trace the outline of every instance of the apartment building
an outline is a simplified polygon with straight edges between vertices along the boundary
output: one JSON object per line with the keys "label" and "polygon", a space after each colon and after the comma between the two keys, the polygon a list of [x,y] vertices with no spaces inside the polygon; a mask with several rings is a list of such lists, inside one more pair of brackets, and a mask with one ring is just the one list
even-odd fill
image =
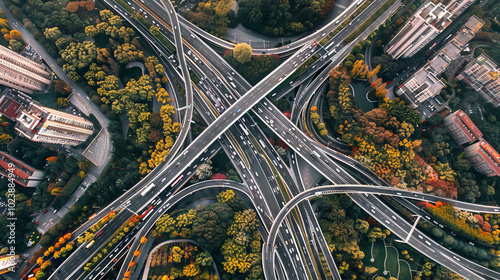
{"label": "apartment building", "polygon": [[44,107],[34,104],[30,104],[29,108],[21,112],[17,119],[15,130],[21,135],[33,141],[47,143],[61,144],[74,146],[86,141],[89,136],[93,134],[93,124],[81,117]]}
{"label": "apartment building", "polygon": [[463,72],[458,75],[456,79],[464,81],[483,96],[486,100],[496,106],[500,106],[500,82],[499,75],[500,71],[497,67],[497,64],[490,58],[484,54],[482,54],[467,65]]}
{"label": "apartment building", "polygon": [[22,186],[27,187],[35,187],[44,179],[43,172],[34,168],[13,156],[1,151],[0,152],[0,173],[4,176],[8,177],[10,172],[14,174],[13,178],[15,182]]}
{"label": "apartment building", "polygon": [[444,118],[444,125],[449,129],[450,133],[457,143],[460,145],[468,143],[472,143],[479,139],[481,139],[483,135],[481,132],[468,116],[466,113],[461,110],[459,110],[450,114]]}
{"label": "apartment building", "polygon": [[496,176],[500,176],[500,154],[487,142],[483,140],[469,146],[464,149],[465,154],[465,158],[469,160],[473,165],[476,170],[480,173],[488,177]]}
{"label": "apartment building", "polygon": [[0,46],[0,84],[23,91],[27,93],[32,93],[42,91],[44,91],[51,82],[50,79],[50,72],[46,70],[45,66],[21,55],[5,47]]}
{"label": "apartment building", "polygon": [[[437,95],[444,85],[441,81],[437,82],[437,76],[443,73],[450,63],[452,61],[458,57],[467,44],[481,28],[484,24],[483,21],[475,16],[472,16],[456,35],[438,51],[436,55],[425,65],[407,80],[396,92],[396,94],[401,95],[415,108],[428,99]],[[418,88],[426,83],[426,87]]]}
{"label": "apartment building", "polygon": [[431,2],[425,5],[417,11],[403,28],[396,35],[388,44],[386,48],[387,54],[394,59],[411,57],[419,51],[447,27],[452,21],[451,19],[452,15],[446,10],[446,6],[439,4],[436,5]]}

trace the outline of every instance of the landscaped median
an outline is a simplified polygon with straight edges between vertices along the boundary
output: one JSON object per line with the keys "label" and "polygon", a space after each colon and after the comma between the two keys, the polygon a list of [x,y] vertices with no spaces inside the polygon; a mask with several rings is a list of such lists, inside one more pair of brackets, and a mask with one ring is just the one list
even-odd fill
{"label": "landscaped median", "polygon": [[320,42],[321,45],[324,45],[339,32],[344,28],[351,22],[363,11],[373,2],[371,0],[367,0],[348,18],[342,22],[342,24],[338,26],[335,30],[330,33],[322,40]]}
{"label": "landscaped median", "polygon": [[[105,244],[95,256],[85,265],[84,270],[89,271],[110,253],[116,244],[133,228],[138,224],[141,218],[137,215],[134,215],[117,230],[107,241],[106,246]],[[82,243],[79,237],[78,244],[81,245]],[[82,241],[90,241],[90,239],[86,238]],[[92,237],[93,240],[93,234]]]}
{"label": "landscaped median", "polygon": [[344,40],[344,42],[349,43],[353,41],[364,31],[374,22],[386,11],[398,0],[389,0],[381,6],[370,18],[363,23],[353,32]]}

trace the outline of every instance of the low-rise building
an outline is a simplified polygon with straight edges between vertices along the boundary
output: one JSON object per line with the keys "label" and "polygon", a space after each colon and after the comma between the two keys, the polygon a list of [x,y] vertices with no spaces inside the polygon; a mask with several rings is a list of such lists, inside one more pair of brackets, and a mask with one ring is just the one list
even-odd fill
{"label": "low-rise building", "polygon": [[[43,172],[34,168],[13,156],[1,151],[0,152],[0,174],[7,177],[12,177],[16,183],[22,186],[27,187],[35,187],[44,179]],[[12,173],[13,175],[8,176]]]}
{"label": "low-rise building", "polygon": [[404,95],[405,99],[409,102],[409,104],[412,108],[416,108],[423,102],[432,97],[436,96],[445,85],[434,74],[426,69],[421,69],[411,76],[395,93],[400,96]]}
{"label": "low-rise building", "polygon": [[461,109],[450,114],[444,118],[444,125],[449,129],[450,133],[457,143],[460,145],[468,143],[472,143],[479,139],[481,139],[483,135],[481,132],[468,116]]}
{"label": "low-rise building", "polygon": [[16,121],[22,110],[26,108],[32,101],[31,97],[25,94],[14,89],[5,89],[3,94],[0,97],[0,116],[5,116],[11,120]]}
{"label": "low-rise building", "polygon": [[469,160],[473,165],[476,170],[480,173],[488,177],[496,176],[500,176],[500,154],[487,142],[483,140],[469,146],[464,149],[465,154],[465,158]]}

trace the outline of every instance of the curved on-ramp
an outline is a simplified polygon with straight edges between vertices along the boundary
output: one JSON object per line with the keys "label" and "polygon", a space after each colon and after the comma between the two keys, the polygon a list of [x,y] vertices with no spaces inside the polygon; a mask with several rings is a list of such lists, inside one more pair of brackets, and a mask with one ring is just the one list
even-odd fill
{"label": "curved on-ramp", "polygon": [[[430,201],[445,201],[444,199],[436,196],[409,191],[402,190],[390,187],[385,187],[361,185],[332,185],[328,186],[322,186],[307,190],[292,198],[278,214],[271,228],[266,242],[263,247],[262,256],[262,262],[264,274],[266,279],[274,279],[274,246],[279,227],[284,219],[292,209],[302,201],[315,196],[339,193],[364,193],[400,196],[415,199]],[[420,252],[455,272],[468,279],[485,279],[471,270],[478,271],[478,267],[482,268],[480,272],[490,272],[496,275],[497,273],[461,257],[461,264],[467,267],[457,271],[452,267],[456,261],[449,256],[460,257],[432,240],[426,240],[425,243],[412,235],[409,241],[418,244],[420,248],[427,247],[427,248],[419,250]],[[500,207],[480,206],[489,213],[495,213],[500,210]],[[446,257],[437,260],[436,255],[434,250],[429,249],[432,241],[432,247]],[[467,203],[463,203],[465,207],[476,204]],[[397,224],[408,224],[406,221],[402,220]],[[458,202],[448,198],[448,202]]]}

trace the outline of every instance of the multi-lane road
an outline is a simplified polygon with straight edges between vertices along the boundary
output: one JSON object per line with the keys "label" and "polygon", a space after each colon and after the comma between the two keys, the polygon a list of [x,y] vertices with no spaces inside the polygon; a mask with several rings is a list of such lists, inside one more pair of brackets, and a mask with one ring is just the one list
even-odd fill
{"label": "multi-lane road", "polygon": [[[149,0],[131,4],[148,9],[152,19],[160,21],[166,36],[174,42],[180,56],[180,73],[174,74],[183,78],[186,88],[192,89],[187,68],[188,64],[205,84],[195,97],[190,92],[187,103],[192,113],[193,104],[210,125],[186,148],[171,162],[161,164],[149,175],[99,213],[95,220],[114,209],[123,208],[91,249],[85,250],[82,245],[56,271],[50,279],[70,279],[116,229],[135,212],[141,211],[145,206],[154,205],[152,214],[141,226],[137,235],[146,233],[162,213],[174,203],[170,200],[179,198],[178,194],[190,193],[183,190],[176,194],[178,189],[195,169],[219,150],[217,141],[228,155],[248,188],[247,193],[256,207],[265,228],[276,236],[278,229],[274,230],[292,208],[285,204],[302,199],[303,189],[294,189],[294,181],[300,180],[289,175],[287,166],[279,162],[279,157],[270,146],[257,125],[247,113],[251,110],[297,154],[332,182],[339,184],[355,184],[359,182],[335,162],[339,161],[351,167],[362,176],[381,185],[386,184],[355,161],[335,152],[331,158],[326,157],[332,152],[307,137],[270,102],[265,97],[281,82],[286,80],[303,62],[316,53],[322,57],[319,61],[325,61],[318,68],[330,67],[343,60],[354,44],[341,45],[344,39],[351,33],[386,1],[373,1],[370,8],[362,12],[352,23],[342,30],[323,47],[313,44],[313,40],[319,41],[335,28],[338,23],[328,25],[311,37],[295,43],[291,48],[300,48],[276,69],[256,85],[252,87],[198,37],[202,32],[182,21],[178,22],[171,4]],[[296,279],[319,278],[311,264],[317,259],[318,249],[326,253],[325,244],[309,205],[303,204],[299,210],[300,220],[289,220],[280,234],[282,240],[294,239],[297,253],[291,254],[286,244],[280,244],[277,248],[281,262],[276,271],[278,277]],[[376,211],[388,212],[386,205],[377,202],[374,196],[357,195],[355,201],[360,204],[369,199],[377,206],[374,217],[382,220]],[[463,275],[477,277],[475,273],[458,264],[451,265],[446,261],[437,261]],[[333,187],[337,191],[349,192],[379,193],[386,189],[370,186],[363,186],[358,191]],[[301,97],[300,103],[306,104],[310,94],[315,91],[318,81],[314,80]],[[431,245],[418,240],[410,242],[429,256]],[[389,223],[384,223],[388,228],[403,236],[406,228]],[[272,170],[277,170],[286,187],[283,191],[278,187],[276,177]],[[314,232],[309,235],[296,229],[296,224],[310,224],[307,229]],[[269,277],[274,276],[274,261],[266,263]],[[466,263],[471,269],[496,276],[494,273]],[[356,9],[351,5],[339,18],[344,19]],[[169,63],[165,49],[160,47],[156,50],[164,55],[163,61]],[[478,206],[479,209],[495,212],[499,209]],[[90,227],[92,221],[78,230],[79,234]],[[317,245],[307,249],[310,239],[316,240]],[[93,272],[86,277],[101,275],[103,270]],[[164,18],[170,18],[170,27],[163,25]],[[128,16],[125,10],[114,7],[123,16]],[[327,261],[329,269],[336,270],[335,264]],[[292,261],[293,268],[289,269],[283,264]],[[275,255],[268,252],[264,256],[269,260]],[[152,190],[146,193],[140,193],[153,184]],[[309,77],[302,77],[295,81],[308,81]],[[333,277],[340,278],[337,271],[332,271]],[[392,7],[384,16],[389,15],[396,9]],[[143,33],[154,46],[153,38]],[[317,72],[310,70],[306,74],[311,76]],[[137,237],[131,247],[139,245]],[[411,193],[412,198],[420,198],[418,194]],[[266,51],[282,52],[283,48]],[[297,257],[299,247],[304,247],[300,250],[301,258]],[[166,67],[177,71],[175,65]],[[430,258],[441,259],[433,254]],[[375,209],[366,208],[368,213]],[[402,219],[395,212],[396,219]],[[185,120],[182,125],[189,127]],[[208,36],[204,39],[215,40]]]}

